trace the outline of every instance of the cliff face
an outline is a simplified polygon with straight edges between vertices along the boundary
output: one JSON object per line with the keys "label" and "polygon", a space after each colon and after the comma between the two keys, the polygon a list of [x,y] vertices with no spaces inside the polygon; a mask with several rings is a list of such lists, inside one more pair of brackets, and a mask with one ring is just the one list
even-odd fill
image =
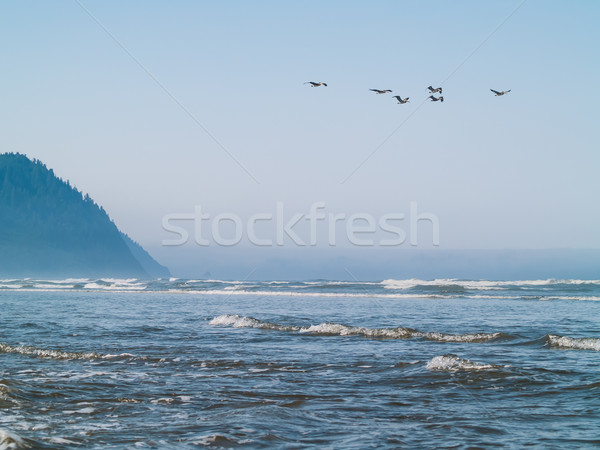
{"label": "cliff face", "polygon": [[[139,245],[135,256],[130,243],[123,236],[102,207],[58,177],[42,163],[19,154],[0,154],[0,276],[21,277],[100,277],[104,276],[121,277],[152,278],[158,276],[168,276],[168,270],[156,263]],[[143,267],[150,267],[162,273],[151,273]],[[137,260],[142,254],[144,261]]]}

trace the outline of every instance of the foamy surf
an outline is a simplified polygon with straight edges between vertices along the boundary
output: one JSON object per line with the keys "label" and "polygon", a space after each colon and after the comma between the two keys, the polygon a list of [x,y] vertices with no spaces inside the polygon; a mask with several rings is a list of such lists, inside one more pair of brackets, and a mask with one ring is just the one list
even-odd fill
{"label": "foamy surf", "polygon": [[[304,297],[319,298],[323,297],[328,298],[364,298],[397,299],[412,299],[419,298],[428,299],[443,298],[443,295],[433,294],[389,294],[367,293],[341,292],[310,292],[288,291],[252,290],[247,290],[245,285],[243,288],[226,288],[215,290],[192,290],[182,291],[178,289],[171,289],[167,292],[173,293],[200,294],[208,295],[247,296],[249,295],[269,297]],[[301,285],[294,288],[301,288]]]}
{"label": "foamy surf", "polygon": [[228,315],[221,315],[214,318],[210,321],[210,325],[230,326],[236,328],[252,328],[269,329],[279,331],[299,331],[300,327],[278,325],[278,324],[261,321],[252,317],[226,314]]}
{"label": "foamy surf", "polygon": [[152,280],[108,278],[93,279],[83,278],[69,278],[62,280],[9,279],[0,280],[0,291],[18,290],[22,292],[83,291],[115,293],[120,292],[176,293],[204,296],[251,296],[292,298],[297,297],[363,299],[480,299],[484,300],[503,299],[509,300],[600,301],[600,280],[563,280],[557,279],[506,281],[442,279],[429,280],[413,279],[400,280],[390,279],[376,282],[319,280],[315,281],[242,281],[211,279],[207,280],[174,278]]}
{"label": "foamy surf", "polygon": [[386,328],[370,328],[359,326],[350,326],[342,324],[328,322],[307,326],[282,325],[263,321],[252,317],[236,315],[221,315],[214,318],[208,323],[212,325],[229,326],[236,328],[253,328],[266,329],[285,332],[294,332],[319,336],[360,336],[368,338],[391,339],[399,339],[422,338],[429,340],[441,342],[459,342],[476,343],[487,342],[507,335],[500,333],[451,334],[436,332],[424,332],[414,329],[402,327]]}
{"label": "foamy surf", "polygon": [[[95,277],[80,283],[75,292],[0,292],[4,315],[0,337],[5,346],[0,351],[2,379],[0,383],[0,427],[18,435],[30,448],[86,448],[230,446],[280,447],[293,443],[310,447],[363,447],[367,441],[378,447],[434,448],[450,439],[458,446],[484,447],[492,441],[508,440],[516,446],[569,448],[595,445],[597,438],[584,411],[594,410],[598,387],[597,351],[570,348],[588,348],[586,341],[553,340],[560,337],[596,339],[599,335],[600,302],[537,301],[552,296],[600,296],[600,289],[585,284],[522,290],[464,291],[434,287],[411,290],[385,290],[381,284],[334,284],[321,280],[268,283],[255,281],[236,284],[185,280],[121,280],[148,286],[145,291],[123,293],[83,290],[84,283],[109,284]],[[442,295],[444,300],[374,300],[371,295]],[[249,292],[247,297],[232,297],[223,288],[236,285]],[[304,291],[312,296],[275,297],[255,294],[259,291],[287,295]],[[484,407],[499,405],[508,414],[485,414]],[[544,427],[555,430],[554,436],[536,433]],[[209,290],[222,291],[222,297],[201,292]],[[364,298],[344,298],[350,294],[366,294]],[[33,285],[39,281],[20,281],[13,284]],[[408,432],[398,434],[398,420]],[[273,422],[290,425],[273,430]],[[339,298],[317,297],[322,294],[337,294]],[[166,286],[179,291],[173,294],[164,291]]]}
{"label": "foamy surf", "polygon": [[6,429],[0,428],[0,450],[10,450],[24,448],[31,448],[31,446],[21,437],[17,434],[13,432]]}
{"label": "foamy surf", "polygon": [[242,445],[246,445],[254,442],[250,439],[236,439],[231,436],[222,435],[220,434],[211,434],[213,435],[200,436],[193,438],[190,442],[191,445],[198,446],[204,446],[221,448],[236,447]]}
{"label": "foamy surf", "polygon": [[470,371],[476,371],[489,370],[498,368],[498,366],[473,362],[467,359],[463,359],[454,354],[447,354],[445,355],[437,356],[435,357],[427,363],[426,368],[431,371],[443,371],[447,372]]}
{"label": "foamy surf", "polygon": [[551,347],[555,347],[565,349],[589,350],[596,351],[600,351],[600,338],[575,338],[556,335],[548,335],[548,343]]}
{"label": "foamy surf", "polygon": [[16,346],[0,343],[0,353],[12,353],[43,358],[62,360],[91,359],[89,360],[100,359],[113,359],[124,358],[139,359],[128,353],[114,354],[104,354],[93,352],[71,352],[52,349],[48,349],[22,345]]}
{"label": "foamy surf", "polygon": [[446,287],[455,286],[467,289],[480,290],[498,290],[507,289],[513,287],[534,287],[545,286],[568,285],[587,285],[596,286],[600,285],[600,280],[557,279],[533,280],[497,281],[485,280],[470,280],[448,279],[436,279],[432,280],[410,279],[402,280],[388,279],[381,282],[385,289],[410,289],[418,287]]}

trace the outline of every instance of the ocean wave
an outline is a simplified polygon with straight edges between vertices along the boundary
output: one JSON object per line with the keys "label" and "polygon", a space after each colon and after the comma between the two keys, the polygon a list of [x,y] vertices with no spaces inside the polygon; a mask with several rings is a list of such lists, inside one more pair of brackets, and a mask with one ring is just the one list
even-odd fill
{"label": "ocean wave", "polygon": [[0,352],[3,353],[19,353],[18,354],[34,356],[53,359],[99,359],[103,357],[103,355],[92,352],[85,353],[73,352],[68,352],[57,350],[39,348],[32,346],[13,346],[2,343],[0,343]]}
{"label": "ocean wave", "polygon": [[256,328],[287,332],[294,332],[322,336],[360,336],[369,338],[390,339],[399,339],[422,338],[433,341],[444,342],[482,343],[508,336],[502,333],[451,334],[436,332],[424,332],[414,329],[402,327],[388,328],[371,328],[327,322],[315,325],[305,326],[282,325],[263,321],[252,317],[226,314],[215,317],[208,323],[212,325],[229,326],[236,328]]}
{"label": "ocean wave", "polygon": [[398,339],[405,339],[413,337],[416,330],[401,327],[393,328],[374,328],[356,327],[333,323],[323,323],[316,325],[312,325],[308,327],[301,327],[298,331],[301,333],[313,334],[314,335],[361,336],[371,338]]}
{"label": "ocean wave", "polygon": [[142,359],[128,353],[114,354],[107,354],[109,355],[93,352],[72,352],[52,349],[38,348],[40,347],[22,345],[16,346],[0,343],[0,353],[13,353],[44,358],[63,360],[86,359],[121,359],[125,358],[138,359]]}
{"label": "ocean wave", "polygon": [[470,281],[451,279],[422,280],[418,279],[398,280],[387,280],[380,282],[321,281],[254,281],[194,280],[176,279],[175,281],[108,278],[93,279],[83,278],[68,278],[63,280],[26,280],[11,279],[0,282],[0,290],[10,290],[47,292],[71,290],[75,291],[116,292],[140,292],[208,295],[284,297],[364,298],[391,299],[477,299],[595,301],[600,301],[600,296],[596,280],[551,280],[505,281]]}
{"label": "ocean wave", "polygon": [[209,322],[210,325],[231,326],[235,328],[252,328],[269,329],[279,331],[299,331],[302,327],[280,325],[273,323],[266,322],[247,316],[231,315],[227,314],[225,315],[221,315],[214,318]]}
{"label": "ocean wave", "polygon": [[412,289],[418,287],[434,287],[438,288],[447,287],[455,287],[477,289],[500,289],[499,287],[495,287],[476,281],[462,281],[455,279],[439,279],[431,280],[411,279],[399,280],[390,279],[380,282],[385,289],[394,289],[403,290]]}
{"label": "ocean wave", "polygon": [[97,282],[86,283],[82,288],[89,290],[119,290],[123,291],[132,290],[143,290],[147,289],[147,285],[144,283],[136,283],[125,281],[116,281],[110,284],[107,284],[111,282],[104,280],[100,280],[105,282],[101,284]]}
{"label": "ocean wave", "polygon": [[436,332],[426,332],[421,334],[424,339],[441,342],[453,342],[476,343],[486,342],[502,338],[511,338],[511,336],[507,334],[498,332],[494,333],[483,333],[461,334],[456,335]]}
{"label": "ocean wave", "polygon": [[56,437],[49,437],[45,440],[52,444],[56,444],[64,446],[75,445],[81,445],[81,443],[64,438]]}
{"label": "ocean wave", "polygon": [[57,283],[36,283],[35,285],[36,289],[51,289],[60,290],[71,289],[75,287],[73,285],[69,285]]}
{"label": "ocean wave", "polygon": [[447,355],[436,356],[427,363],[426,368],[431,371],[443,371],[448,372],[489,370],[500,368],[498,366],[490,364],[485,364],[473,362],[467,359],[463,359],[454,354],[445,354]]}
{"label": "ocean wave", "polygon": [[209,283],[213,283],[232,284],[243,284],[247,282],[245,281],[240,281],[234,280],[232,281],[228,280],[208,279],[206,280],[196,280],[196,282]]}
{"label": "ocean wave", "polygon": [[129,278],[125,279],[119,278],[102,278],[99,280],[108,283],[118,283],[123,284],[132,283],[138,280],[137,278]]}
{"label": "ocean wave", "polygon": [[440,287],[458,286],[466,289],[479,290],[497,290],[508,289],[512,287],[543,286],[566,285],[587,285],[600,286],[600,280],[557,279],[533,280],[500,281],[480,280],[437,279],[433,280],[409,279],[402,280],[388,279],[381,282],[384,288],[389,289],[412,289],[418,287]]}
{"label": "ocean wave", "polygon": [[556,335],[547,335],[547,343],[552,347],[567,349],[590,350],[596,351],[600,351],[600,338],[575,338]]}
{"label": "ocean wave", "polygon": [[0,450],[8,450],[24,448],[31,448],[31,445],[25,441],[22,437],[15,433],[6,429],[0,428]]}
{"label": "ocean wave", "polygon": [[553,296],[542,296],[538,297],[538,299],[543,300],[564,300],[585,301],[600,301],[600,297],[596,296],[557,296],[551,295]]}
{"label": "ocean wave", "polygon": [[231,447],[236,447],[242,445],[246,445],[255,441],[248,439],[236,439],[231,436],[228,436],[220,434],[212,434],[210,435],[200,436],[192,438],[188,443],[191,445],[200,446],[206,446],[222,448]]}
{"label": "ocean wave", "polygon": [[338,292],[317,292],[279,291],[257,290],[244,290],[246,289],[236,290],[215,289],[207,290],[188,290],[184,291],[177,289],[169,289],[168,292],[175,293],[214,295],[254,295],[280,297],[320,297],[343,298],[379,298],[383,299],[387,298],[392,299],[411,298],[409,299],[419,298],[430,299],[445,298],[444,296],[436,294],[388,294],[366,293]]}
{"label": "ocean wave", "polygon": [[66,278],[68,279],[54,281],[57,283],[60,284],[81,284],[90,281],[90,279],[88,278]]}

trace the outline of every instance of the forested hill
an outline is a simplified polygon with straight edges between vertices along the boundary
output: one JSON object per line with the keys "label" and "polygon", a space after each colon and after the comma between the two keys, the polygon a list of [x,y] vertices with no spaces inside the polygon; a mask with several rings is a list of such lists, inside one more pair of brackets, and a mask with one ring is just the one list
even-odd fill
{"label": "forested hill", "polygon": [[38,160],[31,160],[24,155],[9,153],[0,155],[0,277],[123,277],[152,278],[169,275],[169,271],[154,261],[143,249],[121,233],[101,206],[60,178]]}

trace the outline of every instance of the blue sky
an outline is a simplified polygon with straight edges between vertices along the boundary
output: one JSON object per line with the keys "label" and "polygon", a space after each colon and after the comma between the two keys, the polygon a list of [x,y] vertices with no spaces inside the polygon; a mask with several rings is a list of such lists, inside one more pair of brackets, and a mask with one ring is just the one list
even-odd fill
{"label": "blue sky", "polygon": [[[3,55],[0,151],[16,151],[40,159],[104,206],[118,226],[150,250],[169,237],[160,224],[164,214],[193,211],[196,204],[213,213],[232,212],[244,217],[259,212],[273,212],[278,200],[290,211],[307,211],[313,202],[323,201],[330,212],[407,213],[411,201],[439,217],[442,249],[599,248],[600,148],[598,139],[600,59],[598,55],[600,4],[594,1],[565,2],[528,0],[494,33],[490,35],[522,1],[395,2],[232,2],[80,1],[95,20],[75,1],[45,2],[4,1],[0,6],[0,47]],[[426,86],[443,83],[445,103],[421,103],[427,96]],[[246,168],[242,169],[185,111],[183,107]],[[327,82],[329,87],[313,89],[302,83],[310,80]],[[390,96],[398,94],[412,99],[410,104],[398,105]],[[496,99],[489,89],[513,89],[510,94]],[[376,95],[369,88],[392,89],[394,94]],[[128,54],[96,22],[111,33]],[[365,163],[365,158],[390,137]],[[177,257],[161,249],[166,259]],[[156,82],[177,98],[179,105]]]}

